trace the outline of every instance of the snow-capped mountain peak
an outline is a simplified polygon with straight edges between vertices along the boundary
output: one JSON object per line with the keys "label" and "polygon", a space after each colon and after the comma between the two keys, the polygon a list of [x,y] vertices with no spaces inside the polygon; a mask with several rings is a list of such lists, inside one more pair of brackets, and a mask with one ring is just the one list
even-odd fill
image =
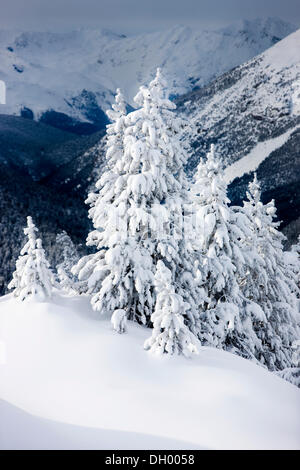
{"label": "snow-capped mountain peak", "polygon": [[216,31],[199,30],[180,25],[165,31],[127,37],[102,29],[80,29],[75,31],[59,33],[45,32],[0,32],[0,78],[7,83],[7,104],[1,111],[8,114],[19,114],[21,109],[28,108],[33,112],[35,118],[39,119],[47,110],[56,110],[78,120],[93,122],[103,126],[103,117],[98,117],[100,107],[104,111],[110,106],[116,87],[122,88],[129,103],[133,104],[133,97],[141,84],[148,82],[158,65],[162,68],[169,81],[172,94],[180,95],[196,87],[205,85],[213,78],[250,59],[293,31],[296,27],[277,19],[244,21]]}

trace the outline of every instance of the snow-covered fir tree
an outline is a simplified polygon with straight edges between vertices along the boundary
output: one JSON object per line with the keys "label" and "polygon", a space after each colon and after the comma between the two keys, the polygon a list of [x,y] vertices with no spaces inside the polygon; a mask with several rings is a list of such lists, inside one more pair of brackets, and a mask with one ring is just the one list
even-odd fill
{"label": "snow-covered fir tree", "polygon": [[267,318],[267,322],[263,326],[259,323],[255,325],[256,332],[263,344],[263,361],[270,369],[280,370],[294,365],[293,345],[299,338],[299,315],[297,305],[296,293],[298,289],[296,283],[296,276],[290,264],[286,261],[283,247],[284,235],[278,231],[279,222],[274,220],[276,213],[276,208],[273,200],[265,205],[261,202],[261,190],[255,174],[253,182],[250,182],[247,194],[248,200],[244,202],[244,207],[250,221],[251,233],[250,241],[263,260],[263,265],[255,266],[250,270],[248,279],[244,288],[244,292],[247,297],[252,299],[261,306]]}
{"label": "snow-covered fir tree", "polygon": [[80,283],[71,271],[73,267],[79,260],[79,256],[75,246],[72,240],[68,234],[64,230],[56,236],[56,241],[57,249],[60,254],[60,258],[61,262],[57,266],[57,274],[60,286],[63,290],[71,294],[73,294],[80,291]]}
{"label": "snow-covered fir tree", "polygon": [[51,297],[53,288],[55,285],[55,280],[49,264],[46,258],[41,239],[36,237],[38,230],[35,226],[30,215],[27,219],[27,227],[23,230],[28,239],[21,251],[18,259],[16,263],[16,269],[13,275],[13,280],[9,283],[8,288],[13,290],[13,295],[23,301],[29,298],[33,298],[41,301]]}
{"label": "snow-covered fir tree", "polygon": [[287,262],[289,262],[292,269],[295,275],[295,279],[297,284],[298,289],[296,293],[296,294],[299,299],[300,293],[300,234],[298,237],[297,243],[293,244],[291,248],[289,255],[287,255]]}
{"label": "snow-covered fir tree", "polygon": [[241,208],[233,208],[229,206],[230,201],[227,196],[227,186],[224,179],[221,163],[215,154],[214,146],[212,145],[206,161],[200,161],[195,177],[195,182],[192,189],[194,196],[197,225],[196,233],[199,253],[205,269],[205,280],[204,285],[208,299],[201,313],[201,323],[199,334],[201,343],[235,351],[249,358],[255,358],[262,350],[261,342],[254,329],[254,321],[266,322],[265,316],[259,305],[245,297],[241,290],[241,284],[245,279],[246,268],[255,261],[255,254],[243,242],[251,233],[248,227],[249,221],[246,215]]}
{"label": "snow-covered fir tree", "polygon": [[158,70],[155,78],[148,87],[142,87],[134,100],[141,108],[125,116],[124,102],[119,92],[110,118],[114,121],[107,129],[108,133],[106,157],[108,165],[105,172],[97,183],[98,192],[89,195],[87,202],[91,205],[90,213],[95,229],[88,237],[88,245],[96,245],[97,253],[81,260],[74,271],[79,274],[79,279],[88,281],[89,291],[92,295],[92,304],[96,310],[112,314],[117,309],[126,309],[128,318],[144,323],[149,322],[155,303],[154,274],[157,261],[162,258],[171,270],[172,278],[178,292],[192,306],[186,315],[186,321],[195,329],[197,317],[197,305],[201,300],[193,283],[194,260],[192,251],[184,238],[185,217],[189,204],[187,185],[183,170],[183,166],[186,156],[180,142],[180,132],[182,123],[173,113],[175,106],[166,96],[166,84]]}
{"label": "snow-covered fir tree", "polygon": [[297,241],[293,246],[292,244],[291,250],[292,252],[297,253],[300,258],[300,236],[299,234]]}
{"label": "snow-covered fir tree", "polygon": [[133,159],[129,151],[125,152],[124,136],[127,126],[125,101],[119,89],[112,109],[108,114],[112,122],[107,128],[106,167],[105,171],[96,184],[97,191],[89,194],[86,202],[92,206],[88,213],[92,219],[95,230],[90,233],[87,240],[87,245],[96,247],[96,253],[82,258],[73,270],[73,274],[78,274],[79,280],[87,282],[87,292],[92,295],[92,305],[95,310],[112,315],[115,310],[125,309],[129,319],[138,319],[144,323],[151,312],[152,306],[152,299],[150,288],[152,277],[152,260],[140,241],[145,234],[141,233],[138,226],[134,227],[130,215],[132,195],[130,191],[130,177],[138,173],[132,162]]}
{"label": "snow-covered fir tree", "polygon": [[[130,114],[128,118],[133,124],[127,135],[129,144],[136,137],[131,131],[135,132],[139,128],[138,137],[143,153],[147,158],[147,165],[153,168],[158,158],[155,172],[158,176],[153,182],[154,200],[152,204],[149,221],[147,222],[152,238],[151,248],[155,266],[161,258],[171,271],[172,280],[177,292],[189,306],[185,315],[185,320],[191,330],[197,332],[198,325],[199,307],[203,301],[203,292],[198,287],[195,281],[196,268],[194,251],[191,242],[191,227],[192,203],[188,189],[188,184],[184,170],[184,165],[187,159],[187,153],[181,141],[181,134],[188,124],[173,113],[176,107],[167,97],[166,93],[167,83],[158,68],[156,75],[148,87],[141,87],[134,100],[141,108],[135,113]],[[156,221],[153,225],[153,215]]]}
{"label": "snow-covered fir tree", "polygon": [[187,357],[194,353],[198,352],[197,346],[198,342],[197,338],[193,335],[185,323],[185,311],[191,307],[183,301],[183,297],[175,292],[171,271],[165,266],[163,262],[159,260],[157,264],[157,270],[155,276],[155,283],[157,294],[155,309],[151,317],[153,328],[151,337],[146,341],[144,346],[146,350],[150,350],[152,353],[161,354],[166,353],[172,355],[174,354],[183,355]]}

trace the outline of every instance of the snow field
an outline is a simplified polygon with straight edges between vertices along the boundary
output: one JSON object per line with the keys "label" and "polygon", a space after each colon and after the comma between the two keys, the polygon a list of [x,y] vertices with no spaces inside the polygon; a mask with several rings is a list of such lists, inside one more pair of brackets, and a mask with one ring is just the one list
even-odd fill
{"label": "snow field", "polygon": [[[106,448],[112,431],[117,431],[116,440],[110,448],[135,448],[133,435],[127,440],[125,433],[137,433],[136,447],[150,448],[157,443],[156,437],[172,440],[167,443],[167,448],[180,448],[178,441],[185,442],[188,448],[239,449],[299,449],[300,425],[299,421],[300,403],[300,392],[297,388],[251,362],[223,351],[211,348],[201,348],[198,356],[188,359],[181,357],[156,357],[143,350],[144,341],[150,336],[151,330],[129,322],[127,334],[120,335],[114,331],[108,319],[97,317],[91,308],[88,297],[69,297],[57,294],[48,303],[18,302],[9,295],[0,299],[0,338],[5,346],[6,362],[0,366],[0,398],[37,417],[71,425],[92,428],[99,431],[99,448]],[[12,423],[10,419],[16,419],[15,435],[17,442],[21,442],[17,429],[19,411],[4,412],[1,407],[1,437]],[[87,445],[83,437],[78,442],[70,430],[66,446]],[[87,430],[81,427],[82,437]],[[35,445],[34,436],[29,446]],[[96,442],[91,438],[91,444]]]}

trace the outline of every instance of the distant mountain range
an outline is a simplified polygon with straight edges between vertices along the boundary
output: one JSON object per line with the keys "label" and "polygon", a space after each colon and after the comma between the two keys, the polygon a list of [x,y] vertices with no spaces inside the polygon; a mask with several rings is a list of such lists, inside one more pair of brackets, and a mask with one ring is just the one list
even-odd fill
{"label": "distant mountain range", "polygon": [[132,100],[139,86],[148,82],[159,65],[169,80],[172,95],[179,95],[205,85],[218,76],[262,52],[295,30],[297,27],[278,19],[270,18],[265,20],[260,19],[240,22],[216,31],[197,30],[182,26],[175,27],[166,31],[127,37],[104,30],[91,30],[85,29],[64,33],[10,32],[0,31],[0,78],[7,83],[7,105],[2,107],[2,112],[36,119],[64,130],[81,134],[92,133],[105,127],[107,119],[103,111],[110,107],[116,87],[122,88],[129,104],[133,104]]}
{"label": "distant mountain range", "polygon": [[283,227],[300,216],[300,29],[269,49],[265,52],[244,64],[226,73],[203,88],[184,95],[177,100],[178,111],[187,116],[192,129],[185,137],[191,144],[192,150],[186,171],[192,176],[200,157],[204,157],[211,143],[215,143],[226,167],[225,176],[230,184],[229,193],[233,203],[240,203],[245,194],[247,185],[255,170],[262,183],[264,201],[275,198],[278,209],[279,220],[283,220]]}

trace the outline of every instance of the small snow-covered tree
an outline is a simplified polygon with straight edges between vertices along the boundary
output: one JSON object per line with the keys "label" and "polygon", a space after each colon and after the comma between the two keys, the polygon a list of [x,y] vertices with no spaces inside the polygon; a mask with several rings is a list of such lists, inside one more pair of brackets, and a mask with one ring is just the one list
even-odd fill
{"label": "small snow-covered tree", "polygon": [[198,342],[196,338],[185,324],[184,320],[186,310],[190,307],[184,301],[181,295],[175,293],[174,287],[172,281],[171,271],[166,267],[162,261],[158,261],[157,265],[157,269],[155,277],[155,283],[157,294],[155,309],[151,317],[153,324],[152,336],[146,341],[144,347],[151,352],[160,355],[164,353],[172,355],[174,354],[183,355],[187,357],[194,353],[198,353],[197,346]]}
{"label": "small snow-covered tree", "polygon": [[56,236],[56,240],[57,248],[60,253],[61,262],[57,266],[57,273],[60,285],[62,289],[69,293],[75,293],[80,291],[80,284],[77,279],[71,271],[73,267],[79,260],[79,256],[75,246],[72,240],[66,232],[63,231]]}
{"label": "small snow-covered tree", "polygon": [[127,317],[145,324],[149,322],[155,303],[154,274],[157,261],[162,258],[170,268],[173,281],[180,295],[189,301],[190,308],[186,315],[186,322],[195,327],[197,319],[197,305],[201,300],[193,281],[194,264],[193,253],[183,235],[187,208],[189,204],[187,185],[182,167],[186,157],[180,142],[181,123],[173,112],[175,106],[166,96],[166,84],[158,70],[155,78],[148,87],[141,87],[135,99],[140,108],[126,116],[123,102],[118,93],[113,113],[109,115],[114,122],[107,128],[108,133],[106,157],[107,167],[105,172],[97,183],[97,192],[90,194],[87,201],[91,206],[89,213],[95,228],[89,235],[87,244],[96,246],[97,253],[81,260],[73,272],[78,273],[79,279],[88,281],[88,292],[92,294],[92,306],[101,312],[111,314],[117,309],[127,310]]}
{"label": "small snow-covered tree", "polygon": [[29,298],[33,298],[37,300],[44,300],[52,296],[52,290],[55,285],[55,280],[49,264],[46,258],[41,239],[35,237],[38,230],[35,226],[30,215],[27,219],[27,226],[24,230],[25,235],[28,237],[28,240],[22,249],[19,257],[16,263],[16,269],[13,275],[13,280],[9,283],[8,288],[13,290],[13,295],[23,301]]}
{"label": "small snow-covered tree", "polygon": [[123,333],[126,332],[127,328],[127,320],[126,311],[123,309],[116,309],[113,313],[111,319],[111,323],[113,327],[113,329],[119,333]]}
{"label": "small snow-covered tree", "polygon": [[251,268],[244,290],[246,296],[250,296],[262,307],[267,319],[264,325],[258,323],[255,327],[258,335],[262,342],[264,350],[263,354],[264,362],[270,369],[278,370],[293,366],[293,343],[299,339],[299,315],[297,305],[296,293],[298,289],[296,283],[296,277],[291,265],[287,262],[283,248],[284,235],[277,230],[281,222],[274,221],[276,214],[276,208],[273,200],[265,205],[261,201],[261,193],[260,186],[255,175],[253,182],[250,182],[247,194],[248,201],[244,201],[244,207],[250,221],[251,235],[250,240],[265,264],[259,266],[259,269]]}
{"label": "small snow-covered tree", "polygon": [[249,222],[245,213],[239,208],[233,208],[229,206],[230,201],[227,196],[227,186],[224,179],[220,160],[216,156],[213,144],[207,156],[207,162],[200,161],[195,178],[193,189],[197,219],[197,230],[198,248],[206,272],[204,284],[208,300],[201,314],[201,324],[199,335],[201,342],[221,348],[232,350],[249,358],[254,358],[262,348],[261,343],[254,329],[254,321],[265,321],[265,317],[261,308],[256,303],[245,298],[241,289],[241,284],[244,279],[247,266],[252,264],[253,254],[250,249],[243,244],[243,240],[250,235]]}

